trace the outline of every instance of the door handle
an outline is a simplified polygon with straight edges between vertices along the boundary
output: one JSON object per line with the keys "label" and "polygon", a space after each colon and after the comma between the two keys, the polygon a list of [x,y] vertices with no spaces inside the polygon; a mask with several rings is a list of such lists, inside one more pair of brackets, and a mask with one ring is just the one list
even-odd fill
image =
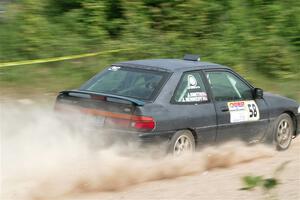
{"label": "door handle", "polygon": [[229,110],[228,106],[222,106],[221,109],[222,112],[228,112]]}

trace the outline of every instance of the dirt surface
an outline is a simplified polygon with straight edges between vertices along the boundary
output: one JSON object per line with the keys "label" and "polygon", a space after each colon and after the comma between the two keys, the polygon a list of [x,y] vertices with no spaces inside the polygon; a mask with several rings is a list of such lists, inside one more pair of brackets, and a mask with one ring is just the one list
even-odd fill
{"label": "dirt surface", "polygon": [[96,200],[103,199],[107,200],[124,199],[142,199],[140,200],[167,199],[171,200],[180,199],[185,200],[190,199],[213,200],[238,200],[242,199],[249,200],[263,199],[264,196],[261,190],[257,189],[253,191],[242,191],[238,189],[242,186],[240,178],[246,175],[252,174],[255,175],[271,176],[275,168],[285,161],[291,161],[279,177],[281,183],[275,192],[277,193],[280,200],[300,200],[300,138],[297,138],[293,143],[291,147],[288,151],[276,153],[273,157],[256,160],[249,163],[240,164],[226,169],[216,169],[199,173],[192,176],[188,176],[171,179],[145,183],[127,188],[120,191],[75,195],[71,195],[67,198],[62,199],[75,200]]}
{"label": "dirt surface", "polygon": [[[53,111],[53,105],[45,103],[36,105],[32,100],[24,99],[16,102],[12,105],[7,103],[1,105],[0,119],[1,141],[1,200],[90,200],[139,199],[143,200],[150,199],[173,199],[230,200],[259,200],[265,197],[260,189],[252,191],[242,191],[238,189],[242,187],[241,177],[248,175],[262,175],[267,178],[272,176],[275,169],[284,162],[291,161],[279,176],[280,184],[274,192],[282,200],[300,200],[300,136],[292,142],[291,148],[283,152],[276,152],[271,148],[264,145],[248,146],[238,142],[233,142],[218,146],[205,148],[200,152],[179,158],[169,157],[156,157],[151,154],[136,154],[131,152],[139,151],[132,143],[128,146],[116,145],[100,149],[90,148],[91,137],[81,128],[86,126],[82,121],[81,116],[72,116],[73,128],[67,126]],[[128,151],[129,147],[133,148],[133,151]],[[103,142],[104,138],[97,139]]]}

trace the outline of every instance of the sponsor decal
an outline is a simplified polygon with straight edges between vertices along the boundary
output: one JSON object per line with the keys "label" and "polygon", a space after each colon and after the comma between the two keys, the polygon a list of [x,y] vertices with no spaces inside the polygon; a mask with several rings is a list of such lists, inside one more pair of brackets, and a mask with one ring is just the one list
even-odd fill
{"label": "sponsor decal", "polygon": [[201,102],[206,101],[208,100],[207,95],[207,93],[205,92],[190,92],[189,94],[188,92],[188,96],[185,98],[185,102]]}
{"label": "sponsor decal", "polygon": [[232,123],[250,121],[255,121],[259,120],[260,116],[259,109],[255,101],[251,100],[249,101],[244,101],[228,102],[228,106],[230,114],[230,122]]}

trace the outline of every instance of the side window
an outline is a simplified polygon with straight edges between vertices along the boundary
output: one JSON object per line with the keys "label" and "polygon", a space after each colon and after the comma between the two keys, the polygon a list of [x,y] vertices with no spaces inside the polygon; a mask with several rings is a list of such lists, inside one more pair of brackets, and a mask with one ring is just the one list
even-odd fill
{"label": "side window", "polygon": [[207,72],[206,75],[211,87],[214,98],[217,101],[223,101],[242,100],[246,100],[253,99],[251,88],[236,76],[231,73],[227,72],[223,72],[217,71],[215,72]]}
{"label": "side window", "polygon": [[208,101],[207,95],[203,81],[201,76],[199,72],[187,72],[185,73],[184,73],[178,85],[173,98],[175,102],[180,103],[195,103],[204,102]]}

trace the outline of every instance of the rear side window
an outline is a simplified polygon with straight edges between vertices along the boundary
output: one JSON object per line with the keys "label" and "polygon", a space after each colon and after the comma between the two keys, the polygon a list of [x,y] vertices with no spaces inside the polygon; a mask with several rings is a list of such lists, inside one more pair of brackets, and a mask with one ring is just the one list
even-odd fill
{"label": "rear side window", "polygon": [[177,103],[194,103],[207,102],[208,100],[207,93],[200,73],[198,72],[188,72],[184,73],[180,81],[174,94],[173,101]]}
{"label": "rear side window", "polygon": [[80,88],[84,90],[101,93],[110,94],[128,97],[144,100],[151,100],[157,93],[168,76],[168,73],[164,72],[150,70],[136,69],[127,67],[112,66],[89,81]]}
{"label": "rear side window", "polygon": [[209,83],[215,100],[218,101],[223,101],[242,100],[248,100],[253,99],[252,95],[252,91],[250,87],[239,78],[231,73],[229,72],[216,71],[214,72],[207,72],[206,75]]}

